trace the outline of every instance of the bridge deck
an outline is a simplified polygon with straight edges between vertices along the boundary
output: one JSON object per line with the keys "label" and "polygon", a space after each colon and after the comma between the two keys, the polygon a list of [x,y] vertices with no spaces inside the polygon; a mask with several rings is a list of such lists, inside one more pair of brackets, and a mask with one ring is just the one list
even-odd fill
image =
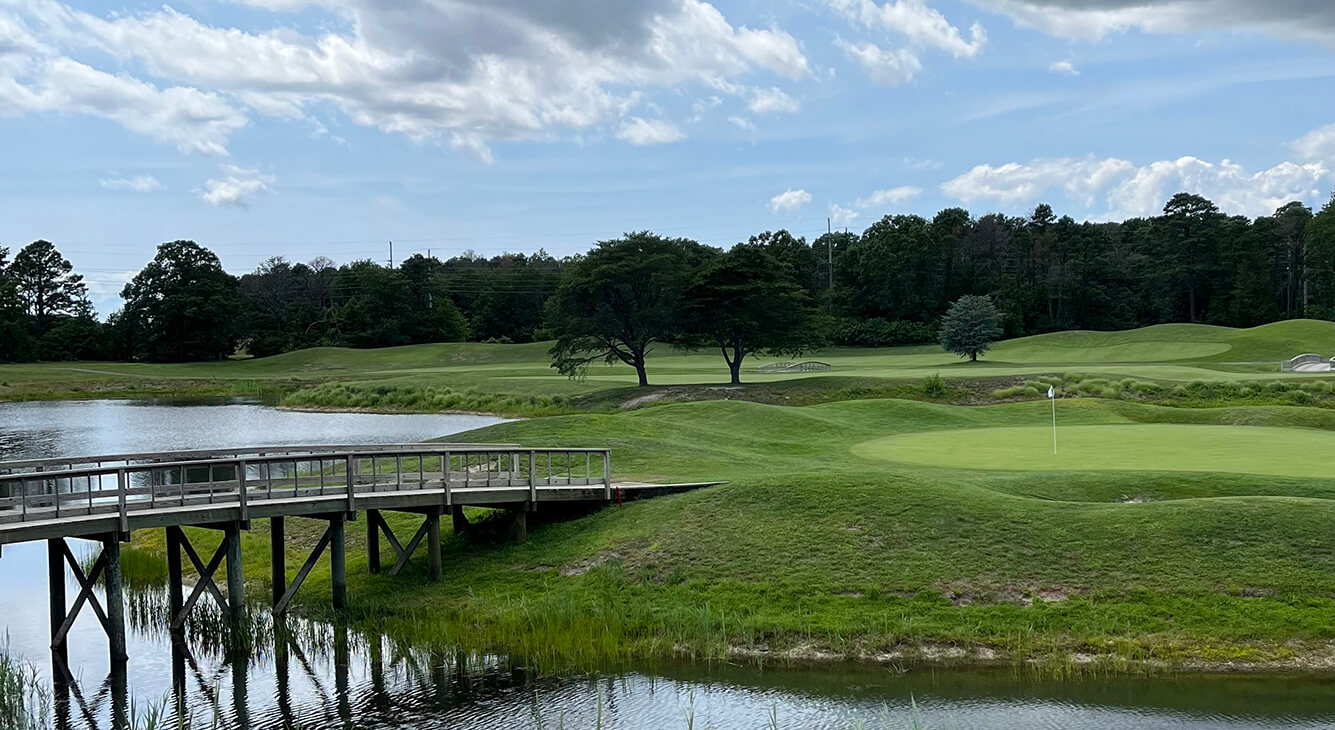
{"label": "bridge deck", "polygon": [[352,513],[365,509],[414,511],[459,506],[525,506],[532,510],[545,503],[600,502],[635,499],[705,486],[710,483],[662,485],[612,481],[610,451],[603,449],[527,449],[504,445],[415,444],[390,447],[273,447],[260,449],[175,452],[0,463],[0,545],[42,539],[91,536],[173,526],[243,522],[274,517]]}

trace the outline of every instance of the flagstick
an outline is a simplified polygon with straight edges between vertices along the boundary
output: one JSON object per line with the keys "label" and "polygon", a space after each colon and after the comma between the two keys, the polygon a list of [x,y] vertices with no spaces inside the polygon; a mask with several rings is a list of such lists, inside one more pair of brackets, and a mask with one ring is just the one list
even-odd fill
{"label": "flagstick", "polygon": [[1057,440],[1056,417],[1055,405],[1056,403],[1055,391],[1053,395],[1050,399],[1052,402],[1052,413],[1053,435],[1053,447],[1054,455],[1057,455]]}

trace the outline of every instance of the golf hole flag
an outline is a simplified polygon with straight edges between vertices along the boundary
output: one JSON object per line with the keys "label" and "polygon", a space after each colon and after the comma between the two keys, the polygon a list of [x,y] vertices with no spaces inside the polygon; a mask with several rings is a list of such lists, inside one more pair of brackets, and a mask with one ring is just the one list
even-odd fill
{"label": "golf hole flag", "polygon": [[1052,401],[1052,421],[1053,443],[1053,452],[1055,456],[1057,453],[1057,437],[1056,422],[1055,399],[1055,386],[1050,385],[1047,395],[1047,398]]}

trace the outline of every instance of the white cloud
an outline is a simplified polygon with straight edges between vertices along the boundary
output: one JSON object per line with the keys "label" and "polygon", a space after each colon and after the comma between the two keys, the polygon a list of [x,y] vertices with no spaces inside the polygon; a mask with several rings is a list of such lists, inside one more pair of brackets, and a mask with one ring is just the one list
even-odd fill
{"label": "white cloud", "polygon": [[738,116],[729,116],[728,121],[744,131],[756,131],[756,125],[750,120],[744,117]]}
{"label": "white cloud", "polygon": [[636,116],[627,120],[618,132],[616,137],[635,146],[646,146],[673,143],[684,139],[685,135],[679,128],[669,122],[661,120],[647,120]]}
{"label": "white cloud", "polygon": [[864,68],[873,82],[883,86],[896,86],[912,81],[922,69],[922,64],[917,55],[909,49],[888,50],[871,43],[851,43],[838,38],[835,43],[846,55]]}
{"label": "white cloud", "polygon": [[1314,160],[1335,161],[1335,124],[1331,124],[1308,133],[1292,144],[1293,148],[1300,158],[1306,160]]}
{"label": "white cloud", "polygon": [[248,207],[256,195],[270,191],[275,178],[258,170],[241,168],[233,165],[223,164],[221,168],[222,175],[218,178],[208,180],[205,184],[205,189],[200,193],[200,197],[211,205],[244,208]]}
{"label": "white cloud", "polygon": [[858,211],[844,208],[837,204],[830,204],[830,216],[832,225],[840,228],[849,226],[861,216]]}
{"label": "white cloud", "polygon": [[1330,43],[1335,30],[1335,4],[1325,0],[1161,0],[1155,2],[1119,0],[972,0],[976,4],[1008,14],[1018,23],[1058,37],[1096,40],[1111,34],[1134,29],[1149,33],[1187,33],[1219,29],[1236,29],[1264,32],[1277,37],[1314,39]]}
{"label": "white cloud", "polygon": [[215,93],[182,86],[162,88],[123,74],[111,74],[65,57],[40,57],[0,54],[0,116],[10,116],[33,112],[53,112],[85,115],[111,120],[128,130],[174,146],[183,153],[226,155],[226,144],[230,135],[245,127],[248,121],[244,114]]}
{"label": "white cloud", "polygon": [[912,186],[900,186],[893,188],[875,191],[870,196],[855,201],[854,207],[861,209],[899,204],[915,198],[921,195],[923,189]]}
{"label": "white cloud", "polygon": [[872,0],[825,0],[826,5],[850,21],[867,28],[889,31],[903,35],[914,45],[942,50],[958,58],[972,58],[978,55],[986,45],[988,35],[980,24],[975,23],[970,29],[968,38],[938,11],[928,6],[924,0],[889,0],[880,6]]}
{"label": "white cloud", "polygon": [[1070,60],[1060,60],[1052,63],[1049,67],[1050,72],[1057,74],[1072,76],[1077,76],[1081,73]]}
{"label": "white cloud", "polygon": [[1226,212],[1252,216],[1267,215],[1285,203],[1296,199],[1319,200],[1319,183],[1331,173],[1322,162],[1299,165],[1288,161],[1253,174],[1228,160],[1215,164],[1191,156],[1139,166],[1117,158],[1100,159],[1092,158],[1037,159],[1029,163],[1010,163],[999,166],[981,165],[942,185],[943,192],[966,203],[990,201],[1007,205],[1033,204],[1058,191],[1065,193],[1071,201],[1093,209],[1101,198],[1107,206],[1107,212],[1093,217],[1119,218],[1156,215],[1171,195],[1185,190],[1206,196]]}
{"label": "white cloud", "polygon": [[[490,160],[490,145],[503,140],[553,140],[593,127],[617,129],[648,92],[696,87],[736,94],[752,91],[737,80],[766,73],[796,80],[811,74],[799,43],[783,29],[734,26],[713,4],[699,0],[570,0],[560,3],[532,0],[458,0],[389,4],[368,0],[246,0],[261,13],[310,8],[320,31],[306,33],[286,26],[282,15],[271,19],[275,30],[258,33],[212,25],[172,9],[98,15],[55,0],[0,1],[0,113],[42,111],[100,115],[188,151],[224,154],[228,136],[246,125],[248,113],[288,120],[309,117],[315,109],[339,111],[355,124],[448,146]],[[108,59],[96,69],[71,61],[73,55]],[[163,88],[135,78],[123,69],[140,69]],[[27,49],[5,55],[7,48]]]}
{"label": "white cloud", "polygon": [[768,89],[756,89],[747,109],[756,114],[781,113],[796,113],[801,107],[799,102],[777,87],[772,87]]}
{"label": "white cloud", "polygon": [[794,190],[790,189],[771,198],[769,205],[773,212],[795,212],[805,205],[811,202],[812,196],[803,189]]}
{"label": "white cloud", "polygon": [[99,180],[100,186],[106,189],[115,190],[123,190],[144,193],[152,192],[164,189],[163,185],[154,177],[150,175],[139,175],[129,178],[117,176]]}

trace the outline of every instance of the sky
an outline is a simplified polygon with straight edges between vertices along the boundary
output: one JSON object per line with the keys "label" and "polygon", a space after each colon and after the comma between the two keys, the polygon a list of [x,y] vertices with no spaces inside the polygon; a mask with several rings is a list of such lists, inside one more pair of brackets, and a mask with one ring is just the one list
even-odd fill
{"label": "sky", "polygon": [[1176,191],[1203,193],[1230,214],[1261,216],[1294,199],[1321,206],[1335,185],[1335,3],[1330,0],[465,0],[226,0],[120,1],[0,0],[0,245],[15,250],[35,239],[52,240],[87,278],[95,305],[104,316],[119,307],[119,290],[165,240],[192,239],[216,251],[229,271],[243,275],[268,257],[390,260],[418,253],[578,252],[628,231],[647,230],[724,246],[779,227],[813,239],[830,226],[859,231],[890,212],[930,215],[945,207],[1022,215],[1041,202],[1083,221],[1155,214]]}

